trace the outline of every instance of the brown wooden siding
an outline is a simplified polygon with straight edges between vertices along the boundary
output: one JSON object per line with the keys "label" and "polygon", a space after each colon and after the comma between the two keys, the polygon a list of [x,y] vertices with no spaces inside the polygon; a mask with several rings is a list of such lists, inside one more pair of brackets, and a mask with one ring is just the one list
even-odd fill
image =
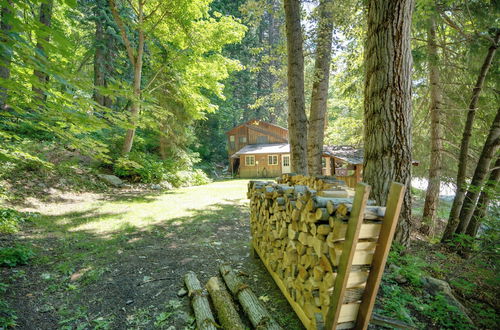
{"label": "brown wooden siding", "polygon": [[[274,143],[284,143],[288,142],[288,130],[283,128],[260,121],[256,121],[252,122],[249,122],[234,128],[227,133],[227,146],[229,157],[248,144],[254,144],[265,143],[269,144]],[[234,143],[231,142],[231,136],[234,136]],[[242,140],[243,137],[245,141]]]}
{"label": "brown wooden siding", "polygon": [[[259,154],[255,155],[240,155],[240,163],[239,176],[242,178],[269,177],[275,177],[281,175],[282,167],[282,154]],[[259,163],[252,166],[246,166],[245,156],[255,156],[255,161]],[[268,165],[268,155],[278,155],[278,165]]]}

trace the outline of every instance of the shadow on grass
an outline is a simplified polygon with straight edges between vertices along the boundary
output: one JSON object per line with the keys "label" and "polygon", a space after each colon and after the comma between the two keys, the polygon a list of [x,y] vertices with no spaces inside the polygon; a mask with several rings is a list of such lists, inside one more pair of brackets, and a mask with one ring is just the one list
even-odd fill
{"label": "shadow on grass", "polygon": [[[189,209],[190,216],[168,218],[140,228],[126,221],[119,229],[105,235],[86,230],[70,231],[73,227],[100,219],[119,218],[121,214],[99,213],[96,208],[81,212],[73,212],[45,218],[46,223],[31,224],[26,234],[16,238],[19,243],[35,246],[37,254],[31,265],[20,267],[27,273],[22,279],[8,280],[11,287],[6,295],[19,316],[19,328],[29,329],[31,324],[37,324],[39,328],[53,328],[57,326],[69,326],[73,328],[96,327],[98,323],[109,322],[110,328],[134,328],[138,326],[135,322],[141,320],[143,328],[152,328],[156,319],[164,312],[165,303],[173,299],[179,300],[176,293],[182,285],[182,277],[189,269],[201,274],[200,280],[204,281],[218,273],[217,267],[220,262],[228,261],[241,267],[256,276],[253,283],[260,292],[272,295],[273,306],[287,318],[291,313],[263,266],[248,256],[249,227],[247,207],[238,200],[225,200],[202,209]],[[181,318],[172,316],[166,324],[181,328],[189,325]],[[0,275],[6,279],[15,277],[16,269],[0,269]],[[189,299],[182,299],[184,311],[188,311]]]}

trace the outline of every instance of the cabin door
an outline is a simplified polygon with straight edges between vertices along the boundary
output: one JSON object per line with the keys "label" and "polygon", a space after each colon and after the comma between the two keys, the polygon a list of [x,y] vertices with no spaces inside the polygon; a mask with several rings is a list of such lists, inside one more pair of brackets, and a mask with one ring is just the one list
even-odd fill
{"label": "cabin door", "polygon": [[283,155],[282,156],[282,174],[289,173],[291,172],[290,158],[290,154],[285,154]]}

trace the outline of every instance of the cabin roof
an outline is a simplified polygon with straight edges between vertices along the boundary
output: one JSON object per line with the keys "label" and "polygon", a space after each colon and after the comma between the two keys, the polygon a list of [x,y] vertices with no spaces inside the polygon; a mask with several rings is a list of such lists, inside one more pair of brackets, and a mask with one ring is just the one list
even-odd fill
{"label": "cabin roof", "polygon": [[328,155],[345,161],[349,163],[354,165],[363,164],[363,149],[358,149],[351,146],[338,146],[328,145],[323,147],[323,152]]}
{"label": "cabin roof", "polygon": [[284,131],[288,132],[288,129],[285,128],[278,125],[277,125],[260,120],[256,119],[252,119],[254,120],[250,120],[242,124],[237,126],[226,132],[228,135],[238,128],[250,125],[254,125],[257,126],[261,124],[270,126],[278,128]]}
{"label": "cabin roof", "polygon": [[241,155],[254,154],[269,154],[290,153],[290,145],[287,143],[275,143],[273,144],[257,144],[247,145],[231,156],[231,157],[236,158]]}

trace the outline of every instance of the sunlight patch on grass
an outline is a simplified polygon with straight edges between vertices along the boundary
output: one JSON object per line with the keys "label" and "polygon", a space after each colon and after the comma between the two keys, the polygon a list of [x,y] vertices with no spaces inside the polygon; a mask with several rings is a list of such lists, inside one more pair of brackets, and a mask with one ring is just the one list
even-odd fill
{"label": "sunlight patch on grass", "polygon": [[[233,181],[215,182],[208,185],[183,188],[163,194],[135,197],[127,196],[122,199],[118,196],[114,196],[113,200],[104,201],[100,200],[77,204],[72,204],[71,211],[64,207],[57,208],[54,204],[43,210],[44,215],[41,225],[52,231],[85,232],[104,236],[121,231],[125,228],[131,228],[144,229],[152,225],[168,226],[173,225],[180,225],[194,221],[190,217],[195,217],[200,210],[208,211],[220,209],[221,205],[243,204],[246,200],[246,187],[249,180],[231,180]],[[197,221],[206,222],[217,220],[208,217],[204,219],[196,219]],[[231,217],[230,212],[227,217]]]}

